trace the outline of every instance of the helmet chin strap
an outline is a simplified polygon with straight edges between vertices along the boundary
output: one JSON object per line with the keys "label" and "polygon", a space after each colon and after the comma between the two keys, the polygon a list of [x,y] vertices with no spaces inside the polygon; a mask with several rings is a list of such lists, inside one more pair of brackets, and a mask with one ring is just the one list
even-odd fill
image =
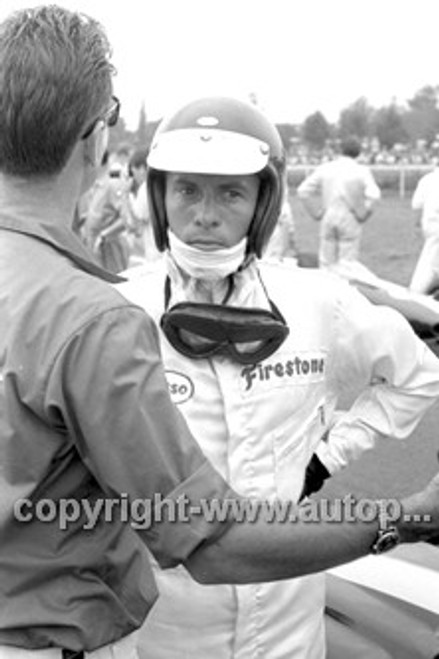
{"label": "helmet chin strap", "polygon": [[196,279],[201,279],[211,281],[224,279],[238,270],[245,259],[247,243],[247,236],[235,245],[227,248],[209,251],[196,248],[181,241],[173,232],[169,230],[168,235],[170,252],[177,265],[190,276]]}

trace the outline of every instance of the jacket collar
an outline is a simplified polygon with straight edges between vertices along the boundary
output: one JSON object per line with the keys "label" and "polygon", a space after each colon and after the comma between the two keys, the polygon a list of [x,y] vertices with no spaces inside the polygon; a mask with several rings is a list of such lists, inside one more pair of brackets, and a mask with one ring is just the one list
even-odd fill
{"label": "jacket collar", "polygon": [[0,211],[0,230],[5,230],[26,235],[46,243],[67,257],[81,269],[110,283],[119,283],[125,281],[125,278],[110,272],[101,267],[73,231],[68,229],[65,223],[49,217],[43,220],[28,217],[24,218],[17,214]]}

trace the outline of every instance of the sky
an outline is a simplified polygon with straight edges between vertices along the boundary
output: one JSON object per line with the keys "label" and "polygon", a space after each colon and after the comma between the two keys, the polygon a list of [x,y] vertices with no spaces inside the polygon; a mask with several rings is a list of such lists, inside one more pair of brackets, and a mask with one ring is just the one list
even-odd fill
{"label": "sky", "polygon": [[[255,94],[259,105],[274,122],[299,123],[319,109],[330,123],[337,121],[340,111],[362,96],[375,108],[393,102],[403,104],[425,85],[439,85],[439,34],[437,29],[439,14],[439,0],[265,0],[111,0],[57,0],[59,5],[91,15],[104,25],[113,47],[113,61],[118,72],[114,82],[114,88],[122,103],[121,113],[129,129],[136,130],[142,103],[149,121],[158,119],[183,103],[203,95],[224,94],[246,99]],[[0,0],[0,20],[13,10],[42,4],[42,0]]]}

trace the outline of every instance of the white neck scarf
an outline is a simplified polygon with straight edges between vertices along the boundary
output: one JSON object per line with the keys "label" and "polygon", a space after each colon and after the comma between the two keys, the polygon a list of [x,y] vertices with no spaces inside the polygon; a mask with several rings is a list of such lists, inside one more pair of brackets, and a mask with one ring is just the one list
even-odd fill
{"label": "white neck scarf", "polygon": [[177,265],[190,276],[197,279],[202,279],[210,281],[220,280],[237,271],[245,258],[247,243],[247,237],[245,237],[238,243],[232,247],[209,251],[204,250],[193,247],[181,241],[173,232],[169,231],[168,234],[170,251]]}

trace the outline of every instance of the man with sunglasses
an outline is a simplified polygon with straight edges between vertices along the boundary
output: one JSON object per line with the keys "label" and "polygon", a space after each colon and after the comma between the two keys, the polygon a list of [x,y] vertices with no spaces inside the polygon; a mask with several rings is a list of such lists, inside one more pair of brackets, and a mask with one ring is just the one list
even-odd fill
{"label": "man with sunglasses", "polygon": [[[256,107],[232,98],[213,97],[195,100],[162,121],[152,142],[148,158],[147,183],[151,217],[158,249],[165,252],[165,260],[154,269],[141,267],[127,272],[130,281],[117,287],[129,299],[143,306],[161,328],[161,347],[170,393],[208,458],[241,496],[297,502],[321,487],[324,479],[374,444],[378,436],[407,437],[439,394],[439,371],[437,358],[418,340],[405,320],[392,310],[375,307],[345,283],[316,270],[303,270],[285,262],[260,260],[278,219],[284,194],[285,158],[278,131]],[[140,646],[145,659],[190,659],[321,658],[325,652],[323,613],[325,599],[323,574],[315,574],[288,581],[204,588],[191,579],[182,566],[157,575],[161,596],[142,630]],[[354,397],[351,409],[337,420],[336,407],[345,393]]]}
{"label": "man with sunglasses", "polygon": [[[0,24],[0,640],[0,659],[134,659],[137,655],[135,633],[159,597],[146,547],[163,568],[184,564],[194,578],[205,584],[278,580],[320,570],[369,553],[385,533],[378,519],[306,525],[300,510],[292,523],[273,523],[270,505],[252,523],[240,521],[235,507],[223,508],[223,514],[207,515],[206,504],[245,503],[209,463],[170,400],[162,366],[157,331],[150,317],[109,285],[121,279],[99,267],[71,229],[79,197],[93,183],[108,142],[108,124],[114,121],[110,48],[103,30],[92,18],[52,5],[17,12]],[[439,476],[419,495],[402,501],[405,513],[432,513],[432,521],[417,525],[399,518],[392,533],[405,541],[439,536]],[[256,184],[251,177],[227,197],[253,199]],[[284,322],[270,309],[260,315],[262,327],[273,322],[277,335]],[[268,348],[271,341],[264,335],[262,343]],[[247,346],[243,352],[248,356],[254,348]],[[205,430],[214,444],[217,436]]]}
{"label": "man with sunglasses", "polygon": [[[109,285],[121,279],[100,267],[71,228],[80,197],[93,185],[108,144],[108,128],[116,122],[120,103],[113,96],[110,46],[101,25],[88,16],[51,5],[16,12],[0,24],[0,610],[0,659],[80,659],[85,656],[100,659],[133,659],[136,655],[135,633],[158,596],[144,545],[148,545],[163,566],[186,562],[206,540],[207,545],[226,532],[234,518],[208,522],[199,514],[179,522],[147,518],[148,504],[162,499],[175,507],[182,496],[192,501],[228,498],[234,493],[206,460],[170,400],[162,368],[155,326],[143,311],[128,302]],[[365,525],[362,543],[373,535]]]}

